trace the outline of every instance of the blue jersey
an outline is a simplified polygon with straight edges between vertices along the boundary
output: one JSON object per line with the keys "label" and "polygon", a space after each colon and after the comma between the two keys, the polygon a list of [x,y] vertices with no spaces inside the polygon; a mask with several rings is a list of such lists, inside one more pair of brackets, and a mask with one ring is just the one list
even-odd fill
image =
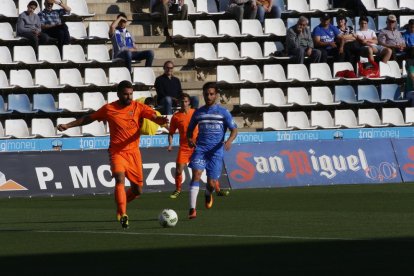
{"label": "blue jersey", "polygon": [[[320,38],[320,41],[323,42],[329,43],[334,42],[337,36],[341,34],[340,33],[339,29],[331,24],[330,24],[327,29],[326,29],[320,25],[314,28],[312,35],[312,37],[317,36],[321,37]],[[331,46],[325,46],[326,49],[330,49],[333,47]]]}
{"label": "blue jersey", "polygon": [[193,115],[189,123],[188,132],[192,132],[197,124],[199,132],[197,138],[196,144],[197,148],[203,148],[203,150],[208,151],[214,149],[219,150],[223,148],[223,144],[226,131],[229,129],[231,130],[237,128],[237,126],[234,121],[229,111],[221,106],[217,105],[210,106],[212,107],[203,106],[196,110]]}

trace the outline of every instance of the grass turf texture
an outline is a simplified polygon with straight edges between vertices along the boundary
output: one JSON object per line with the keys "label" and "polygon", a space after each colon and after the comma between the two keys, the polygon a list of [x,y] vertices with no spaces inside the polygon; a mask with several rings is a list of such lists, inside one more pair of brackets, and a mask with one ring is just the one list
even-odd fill
{"label": "grass turf texture", "polygon": [[[316,272],[328,275],[345,275],[364,272],[368,275],[399,275],[414,272],[414,266],[411,261],[414,251],[414,184],[394,184],[390,185],[361,185],[265,189],[233,190],[229,197],[215,197],[213,209],[204,210],[202,191],[199,195],[198,217],[194,220],[188,220],[188,193],[184,193],[176,200],[169,199],[169,193],[147,193],[129,205],[130,228],[124,231],[115,219],[115,205],[111,196],[0,199],[0,260],[2,275],[56,275],[96,273],[107,275],[115,273],[149,275],[173,274],[178,275],[232,275],[236,273],[253,275],[300,274],[307,272]],[[180,220],[175,228],[160,228],[157,217],[162,208],[171,208],[177,211]]]}

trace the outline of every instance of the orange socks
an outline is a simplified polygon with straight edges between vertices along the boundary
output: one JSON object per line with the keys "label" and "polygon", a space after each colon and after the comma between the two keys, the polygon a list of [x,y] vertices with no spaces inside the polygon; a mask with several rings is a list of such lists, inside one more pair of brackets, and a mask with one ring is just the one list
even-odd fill
{"label": "orange socks", "polygon": [[127,199],[124,184],[116,184],[115,187],[115,191],[114,196],[115,194],[115,200],[117,204],[117,210],[118,214],[122,214],[120,215],[126,214],[126,209]]}
{"label": "orange socks", "polygon": [[126,193],[126,198],[128,203],[132,201],[133,200],[138,197],[138,196],[134,194],[131,188],[129,188]]}
{"label": "orange socks", "polygon": [[177,191],[181,191],[182,181],[182,174],[178,175],[175,176],[175,181],[176,189]]}

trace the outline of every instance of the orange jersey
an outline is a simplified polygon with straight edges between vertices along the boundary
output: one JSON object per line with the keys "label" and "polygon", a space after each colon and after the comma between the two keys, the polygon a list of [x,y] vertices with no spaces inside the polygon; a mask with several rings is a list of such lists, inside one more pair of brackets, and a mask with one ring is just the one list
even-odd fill
{"label": "orange jersey", "polygon": [[145,118],[150,119],[156,113],[153,109],[141,103],[134,101],[133,100],[129,106],[121,106],[118,101],[116,101],[105,105],[91,115],[92,119],[100,121],[107,121],[109,125],[110,135],[110,143],[109,152],[114,153],[124,151],[132,151],[137,150],[139,146],[140,130],[140,119]]}
{"label": "orange jersey", "polygon": [[[172,136],[176,131],[178,129],[180,137],[179,141],[180,147],[188,147],[187,136],[187,129],[192,116],[195,111],[195,109],[189,109],[188,113],[187,113],[180,111],[176,112],[171,119],[169,132]],[[198,134],[198,128],[196,127],[193,133],[193,137],[195,141]]]}

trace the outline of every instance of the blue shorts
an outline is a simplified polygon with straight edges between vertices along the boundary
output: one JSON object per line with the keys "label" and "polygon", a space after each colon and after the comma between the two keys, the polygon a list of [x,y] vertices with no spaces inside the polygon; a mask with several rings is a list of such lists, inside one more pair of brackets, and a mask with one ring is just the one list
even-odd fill
{"label": "blue shorts", "polygon": [[214,180],[219,180],[222,171],[223,155],[223,151],[207,151],[201,148],[196,147],[190,159],[189,167],[193,169],[204,171],[205,168],[207,177]]}

